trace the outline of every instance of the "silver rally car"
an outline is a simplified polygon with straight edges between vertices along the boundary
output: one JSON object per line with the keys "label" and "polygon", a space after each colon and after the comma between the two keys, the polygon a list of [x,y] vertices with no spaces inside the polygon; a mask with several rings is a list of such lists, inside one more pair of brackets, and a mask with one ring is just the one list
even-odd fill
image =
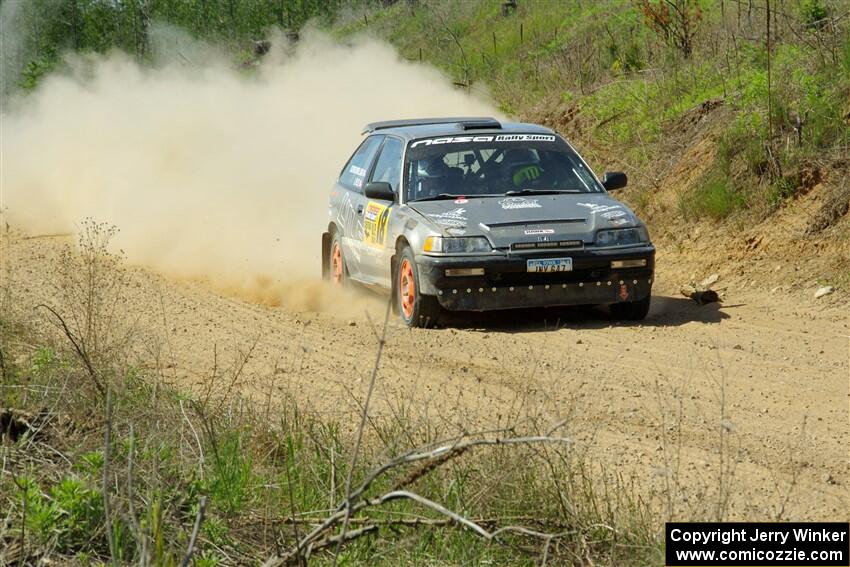
{"label": "silver rally car", "polygon": [[327,231],[322,236],[323,276],[340,286],[350,280],[391,290],[395,308],[407,326],[433,326],[443,310],[474,311],[546,306],[608,304],[615,319],[642,320],[649,310],[655,251],[645,226],[627,206],[609,196],[609,192],[627,185],[624,173],[606,173],[600,181],[571,145],[549,128],[525,123],[502,123],[492,118],[452,118],[386,121],[368,124],[363,133],[367,135],[342,170],[331,193]]}

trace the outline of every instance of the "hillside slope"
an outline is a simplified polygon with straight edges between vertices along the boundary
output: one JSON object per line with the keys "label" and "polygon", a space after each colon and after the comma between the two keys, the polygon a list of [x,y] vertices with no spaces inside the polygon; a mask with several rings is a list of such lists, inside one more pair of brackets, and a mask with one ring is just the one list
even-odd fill
{"label": "hillside slope", "polygon": [[[334,29],[337,36],[376,35],[392,42],[406,59],[438,65],[462,88],[491,94],[506,113],[553,127],[576,143],[597,171],[624,170],[631,180],[622,197],[646,219],[662,247],[677,249],[678,278],[718,271],[766,290],[782,289],[810,293],[825,283],[847,289],[850,277],[850,1],[775,2],[769,14],[764,4],[678,2],[688,19],[680,21],[660,3],[613,0],[602,2],[518,2],[514,10],[492,2],[471,0],[460,2],[398,2],[383,8],[365,7],[337,20]],[[676,34],[689,25],[690,53],[685,54]]]}

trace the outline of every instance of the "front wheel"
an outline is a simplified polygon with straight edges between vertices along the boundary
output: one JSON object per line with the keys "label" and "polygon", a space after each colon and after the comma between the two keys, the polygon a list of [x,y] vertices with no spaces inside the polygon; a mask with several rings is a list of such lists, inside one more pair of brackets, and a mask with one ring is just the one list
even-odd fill
{"label": "front wheel", "polygon": [[650,307],[651,299],[651,294],[647,294],[645,298],[636,301],[611,304],[609,308],[612,318],[619,320],[639,321],[644,319],[647,315]]}
{"label": "front wheel", "polygon": [[412,251],[406,247],[400,254],[396,276],[396,299],[398,311],[404,323],[409,327],[426,327],[435,325],[442,310],[436,297],[421,294],[419,288],[418,269]]}

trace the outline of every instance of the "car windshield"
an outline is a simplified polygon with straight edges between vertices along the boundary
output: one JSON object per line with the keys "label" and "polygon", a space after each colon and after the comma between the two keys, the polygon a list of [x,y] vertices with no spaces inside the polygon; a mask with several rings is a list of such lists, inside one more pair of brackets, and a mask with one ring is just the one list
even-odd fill
{"label": "car windshield", "polygon": [[551,193],[600,193],[603,189],[578,155],[561,139],[553,135],[529,134],[515,134],[442,137],[413,141],[408,148],[405,165],[405,177],[406,197],[408,201],[432,200],[445,198],[485,196],[502,196],[506,194]]}

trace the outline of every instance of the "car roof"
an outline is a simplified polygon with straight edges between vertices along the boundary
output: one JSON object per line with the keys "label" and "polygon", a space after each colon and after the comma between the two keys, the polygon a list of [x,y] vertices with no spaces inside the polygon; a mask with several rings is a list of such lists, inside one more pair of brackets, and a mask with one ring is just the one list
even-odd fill
{"label": "car roof", "polygon": [[491,117],[447,117],[443,118],[430,118],[395,120],[370,123],[364,127],[363,134],[392,134],[408,140],[439,136],[514,133],[518,132],[532,133],[555,134],[553,130],[537,124],[514,122],[501,122]]}

